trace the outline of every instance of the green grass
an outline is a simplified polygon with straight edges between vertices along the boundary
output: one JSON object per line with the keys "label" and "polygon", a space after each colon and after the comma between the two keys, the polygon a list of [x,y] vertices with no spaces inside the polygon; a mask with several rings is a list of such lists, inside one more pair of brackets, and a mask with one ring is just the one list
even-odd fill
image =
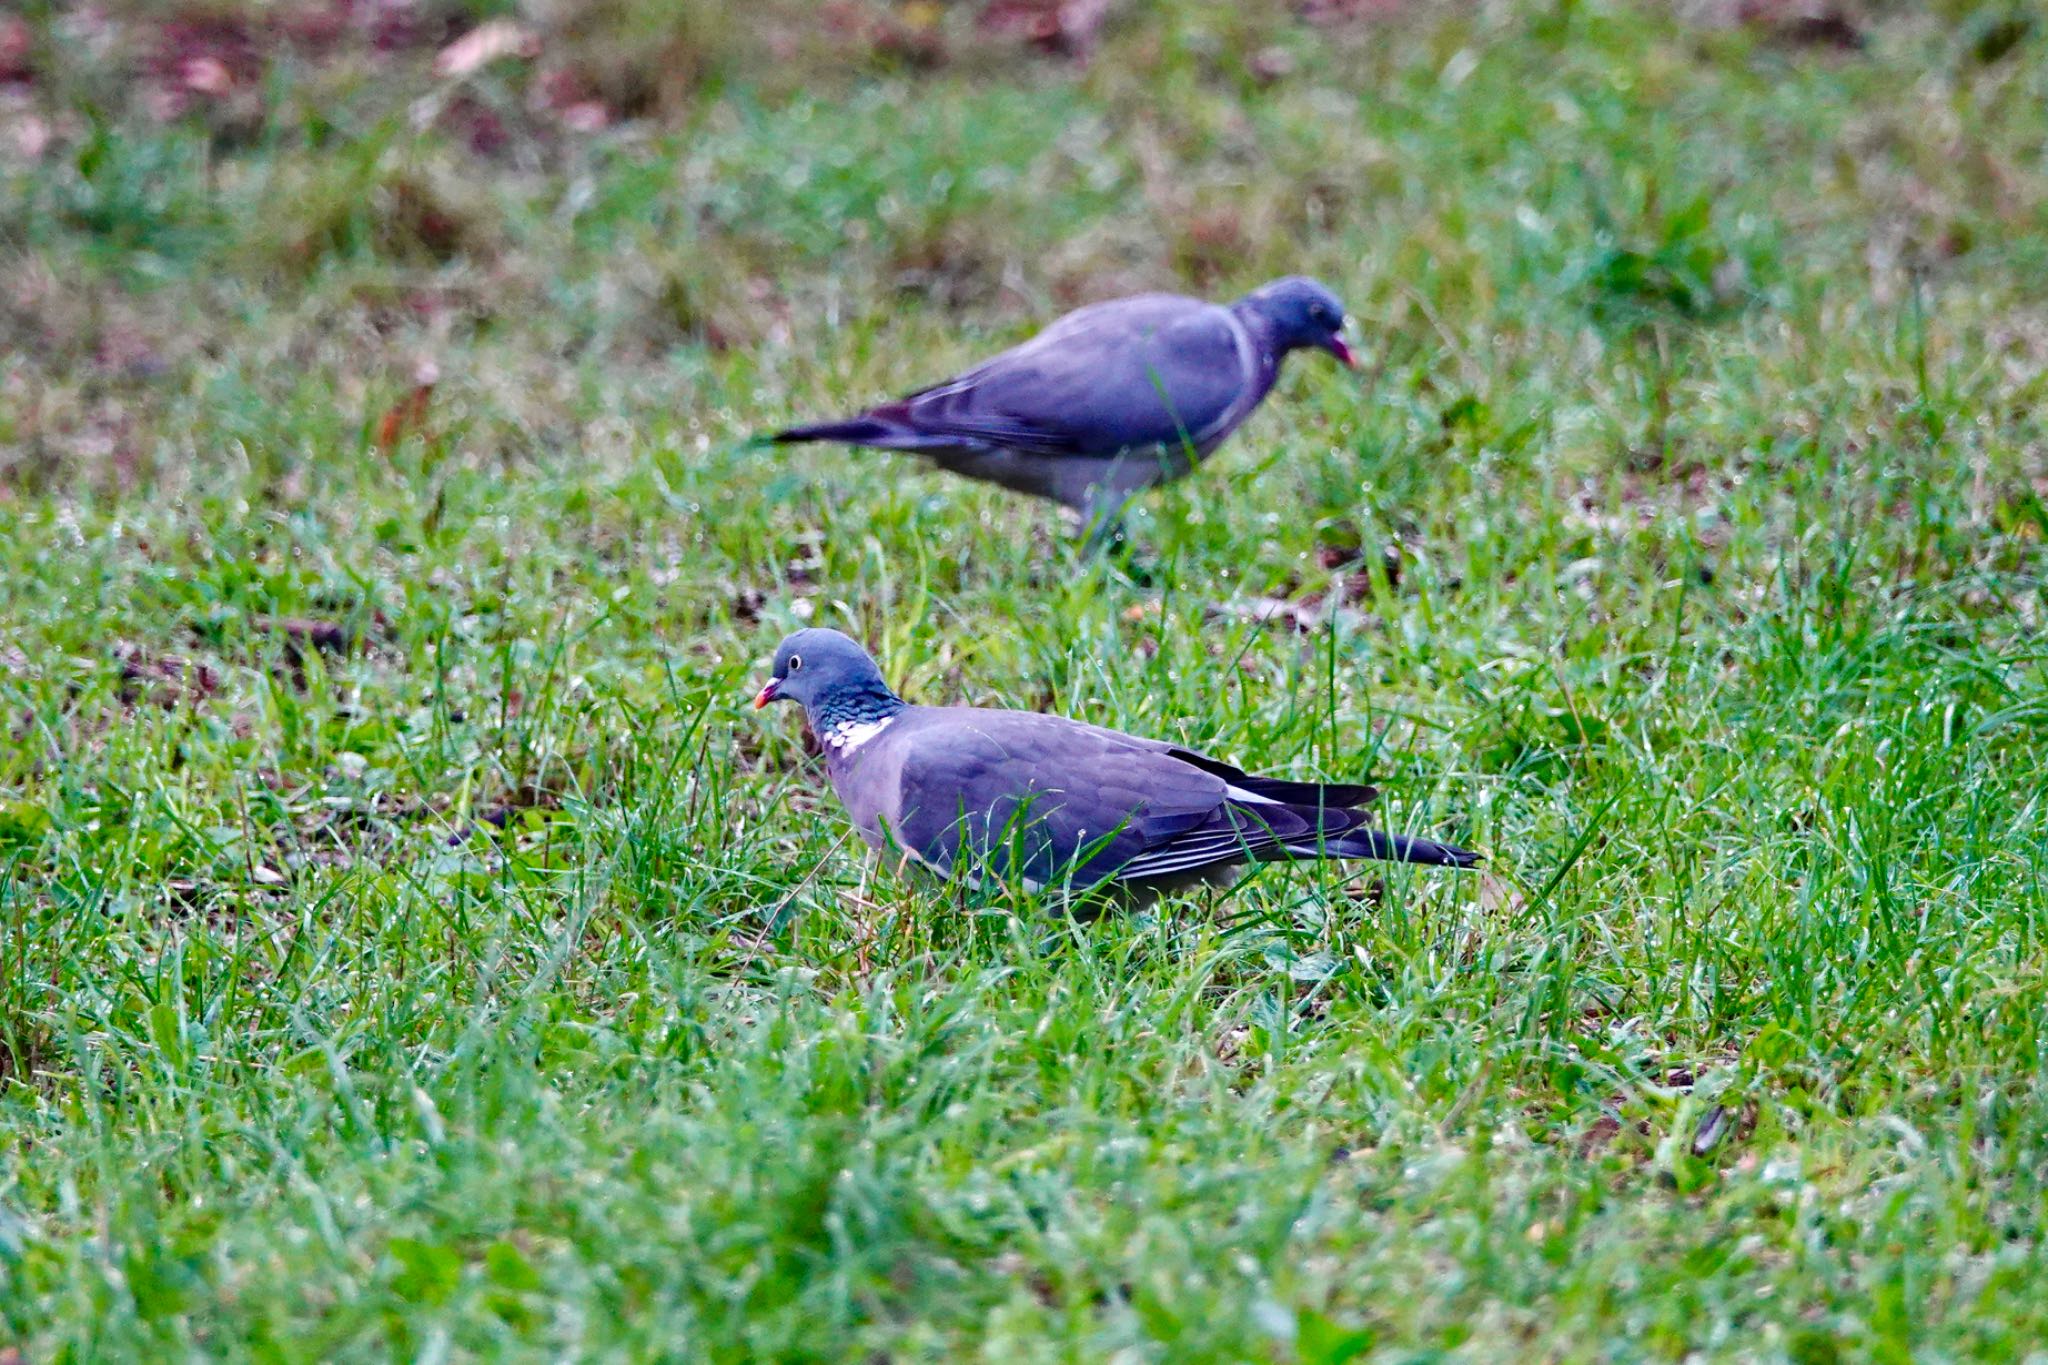
{"label": "green grass", "polygon": [[[122,66],[158,19],[119,4],[91,42],[68,6],[29,6],[37,74],[4,116],[45,118],[52,140],[33,162],[0,142],[0,1329],[28,1360],[405,1358],[2036,1361],[2048,1329],[2048,684],[2042,542],[2048,535],[2048,31],[2007,9],[1879,7],[1852,52],[1621,3],[1442,7],[1318,30],[1274,4],[1119,8],[1089,65],[1020,53],[954,10],[930,16],[943,60],[807,34],[779,60],[708,7],[618,2],[456,87],[427,71],[434,47],[281,49],[238,99],[162,121]],[[1241,890],[1078,926],[1027,905],[904,880],[859,853],[791,715],[745,708],[776,639],[805,620],[859,634],[910,698],[1054,708],[1293,774],[1375,778],[1391,824],[1489,850],[1485,877],[1380,867],[1267,870]],[[1357,380],[1310,356],[1210,465],[1135,513],[1154,585],[1078,559],[1045,511],[878,454],[747,451],[745,435],[926,383],[1087,297],[1165,284],[1227,294],[1293,268],[1327,278],[1357,313],[1369,363]],[[537,92],[556,67],[632,108],[598,133],[564,131]],[[1261,597],[1319,598],[1349,548],[1344,606],[1306,634],[1246,617]]]}

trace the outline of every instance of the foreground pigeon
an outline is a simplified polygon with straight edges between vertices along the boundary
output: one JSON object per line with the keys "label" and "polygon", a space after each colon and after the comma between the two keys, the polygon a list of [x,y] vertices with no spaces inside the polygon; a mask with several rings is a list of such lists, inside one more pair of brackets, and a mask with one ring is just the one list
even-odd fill
{"label": "foreground pigeon", "polygon": [[1244,863],[1305,858],[1365,858],[1470,868],[1479,856],[1458,848],[1368,828],[1358,808],[1377,795],[1371,786],[1301,782],[1260,777],[1189,750],[1054,716],[998,709],[912,706],[897,698],[860,644],[835,630],[812,628],[788,636],[775,653],[772,677],[754,700],[757,708],[779,699],[801,702],[826,755],[828,776],[864,840],[879,850],[893,843],[908,857],[945,875],[964,853],[970,877],[1021,875],[1027,887],[1061,886],[1080,892],[1103,888],[1143,895],[1201,882],[1229,880]]}
{"label": "foreground pigeon", "polygon": [[1160,292],[1104,302],[1066,314],[1030,340],[948,381],[848,419],[790,428],[769,438],[778,443],[829,441],[917,453],[942,468],[1060,503],[1080,513],[1096,537],[1109,532],[1124,501],[1151,485],[1181,476],[1243,423],[1271,389],[1285,354],[1307,346],[1327,351],[1349,367],[1357,363],[1341,334],[1345,310],[1329,289],[1310,278],[1288,277],[1273,281],[1228,306]]}

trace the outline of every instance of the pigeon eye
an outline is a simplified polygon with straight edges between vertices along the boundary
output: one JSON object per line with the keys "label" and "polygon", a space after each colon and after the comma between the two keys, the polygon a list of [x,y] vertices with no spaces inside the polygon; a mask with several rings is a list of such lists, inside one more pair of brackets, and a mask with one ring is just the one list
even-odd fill
{"label": "pigeon eye", "polygon": [[792,672],[800,670],[802,666],[802,659],[800,655],[793,654],[789,657],[788,664],[788,670]]}

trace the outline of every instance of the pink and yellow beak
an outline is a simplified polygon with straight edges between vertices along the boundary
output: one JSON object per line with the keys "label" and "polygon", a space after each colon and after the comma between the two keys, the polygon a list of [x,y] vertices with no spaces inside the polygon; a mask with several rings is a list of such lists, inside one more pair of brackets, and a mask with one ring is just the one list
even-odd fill
{"label": "pink and yellow beak", "polygon": [[753,708],[757,710],[765,707],[777,698],[781,684],[780,679],[771,678],[760,690],[753,700]]}
{"label": "pink and yellow beak", "polygon": [[1358,362],[1355,354],[1343,338],[1333,333],[1322,343],[1322,347],[1348,368],[1357,369]]}

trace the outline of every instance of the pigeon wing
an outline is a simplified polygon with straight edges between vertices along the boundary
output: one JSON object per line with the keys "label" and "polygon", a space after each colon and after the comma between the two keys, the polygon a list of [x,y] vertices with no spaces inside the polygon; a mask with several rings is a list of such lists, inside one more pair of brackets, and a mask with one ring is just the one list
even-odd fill
{"label": "pigeon wing", "polygon": [[1031,713],[957,708],[946,720],[920,728],[901,752],[893,836],[908,852],[941,871],[950,871],[964,853],[977,868],[1019,874],[1039,884],[1095,885],[1140,856],[1193,831],[1211,827],[1227,802],[1224,780],[1169,755],[1163,746],[1059,718]]}
{"label": "pigeon wing", "polygon": [[1148,295],[1079,309],[1030,340],[947,382],[874,410],[874,415],[931,437],[1044,454],[1101,456],[1185,442],[1199,447],[1223,434],[1257,381],[1254,345],[1227,309],[1176,296]]}

